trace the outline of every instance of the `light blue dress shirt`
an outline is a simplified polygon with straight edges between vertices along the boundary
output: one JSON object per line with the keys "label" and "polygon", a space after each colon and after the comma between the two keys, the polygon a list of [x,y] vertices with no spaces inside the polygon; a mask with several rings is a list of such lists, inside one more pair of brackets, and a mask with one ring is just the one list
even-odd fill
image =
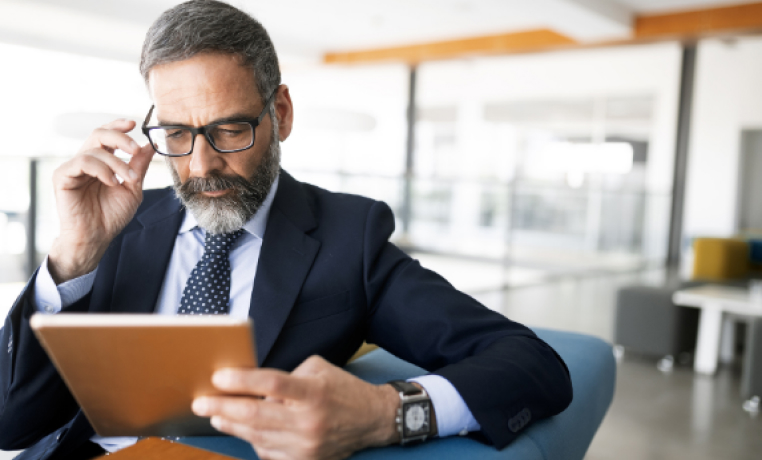
{"label": "light blue dress shirt", "polygon": [[[237,318],[248,318],[250,305],[260,252],[270,210],[279,182],[277,177],[267,197],[258,211],[244,226],[245,233],[237,240],[229,255],[231,270],[230,315]],[[199,227],[192,213],[186,212],[178,233],[155,309],[157,314],[168,315],[176,314],[188,277],[204,253],[205,231]],[[456,389],[443,376],[425,375],[411,380],[423,386],[431,398],[436,416],[439,436],[446,436],[480,430],[479,426]],[[56,286],[49,272],[46,258],[40,267],[35,285],[35,303],[39,312],[56,313],[85,296],[92,288],[97,269],[87,274]],[[102,437],[95,434],[90,441],[100,444],[106,451],[113,452],[135,443],[138,439],[134,437]]]}

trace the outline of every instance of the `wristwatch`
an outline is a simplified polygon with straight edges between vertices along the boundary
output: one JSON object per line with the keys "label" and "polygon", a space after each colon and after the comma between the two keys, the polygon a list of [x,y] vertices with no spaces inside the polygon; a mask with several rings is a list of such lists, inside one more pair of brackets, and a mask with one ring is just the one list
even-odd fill
{"label": "wristwatch", "polygon": [[400,396],[400,405],[397,411],[397,415],[395,420],[400,437],[400,444],[403,445],[415,441],[422,441],[435,434],[432,421],[432,405],[431,400],[426,391],[409,382],[398,380],[387,382],[398,391]]}

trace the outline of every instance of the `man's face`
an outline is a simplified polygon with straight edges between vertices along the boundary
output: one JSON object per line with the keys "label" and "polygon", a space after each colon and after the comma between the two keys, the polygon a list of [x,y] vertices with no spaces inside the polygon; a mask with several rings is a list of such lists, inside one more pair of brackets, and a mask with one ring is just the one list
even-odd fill
{"label": "man's face", "polygon": [[[244,151],[228,153],[217,153],[203,136],[197,136],[192,154],[187,156],[168,158],[178,195],[198,221],[200,226],[214,233],[222,233],[237,230],[259,207],[266,196],[279,167],[279,144],[271,117],[267,114],[256,129],[254,146]],[[236,57],[220,54],[201,54],[187,60],[161,65],[151,70],[149,81],[159,123],[198,127],[227,118],[256,118],[264,107],[251,70],[240,65]]]}

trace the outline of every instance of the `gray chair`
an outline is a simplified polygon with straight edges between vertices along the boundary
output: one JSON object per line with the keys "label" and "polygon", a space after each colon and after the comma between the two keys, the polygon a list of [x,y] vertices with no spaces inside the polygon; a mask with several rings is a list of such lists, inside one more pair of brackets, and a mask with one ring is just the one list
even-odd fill
{"label": "gray chair", "polygon": [[678,356],[683,353],[691,353],[695,350],[699,317],[699,309],[677,306],[672,301],[672,295],[676,290],[702,284],[697,282],[689,282],[665,287],[635,286],[621,288],[617,293],[614,334],[614,344],[639,353],[662,356]]}

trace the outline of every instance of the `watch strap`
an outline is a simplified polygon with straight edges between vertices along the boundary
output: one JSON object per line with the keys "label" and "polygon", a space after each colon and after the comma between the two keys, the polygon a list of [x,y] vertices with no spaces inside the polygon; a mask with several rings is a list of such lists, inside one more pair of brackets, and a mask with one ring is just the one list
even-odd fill
{"label": "watch strap", "polygon": [[387,383],[392,386],[401,393],[406,396],[420,394],[425,393],[422,389],[411,383],[403,380],[394,380]]}

